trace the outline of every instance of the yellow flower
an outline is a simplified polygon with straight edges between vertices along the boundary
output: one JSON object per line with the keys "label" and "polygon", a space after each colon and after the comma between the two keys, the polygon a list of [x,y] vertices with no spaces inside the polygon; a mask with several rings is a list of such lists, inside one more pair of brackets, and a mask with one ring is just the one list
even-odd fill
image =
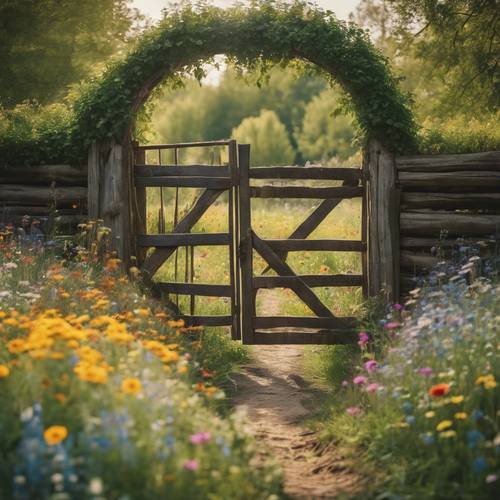
{"label": "yellow flower", "polygon": [[121,389],[123,393],[130,394],[136,394],[141,391],[142,386],[140,381],[136,378],[127,378],[125,379],[124,379],[121,385]]}
{"label": "yellow flower", "polygon": [[135,309],[134,312],[136,314],[139,316],[144,317],[148,317],[150,312],[149,309],[145,308],[138,308],[140,309]]}
{"label": "yellow flower", "polygon": [[8,377],[10,373],[10,369],[5,365],[1,364],[3,365],[0,365],[0,378],[4,378]]}
{"label": "yellow flower", "polygon": [[425,413],[425,417],[428,418],[433,418],[435,416],[435,412],[433,411],[428,411]]}
{"label": "yellow flower", "polygon": [[77,374],[81,380],[86,381],[97,384],[105,384],[108,379],[108,374],[107,370],[103,367],[95,365],[91,365],[84,363],[79,363],[75,366],[74,370]]}
{"label": "yellow flower", "polygon": [[464,396],[462,395],[458,395],[450,398],[450,402],[454,404],[459,404],[463,402],[464,400]]}
{"label": "yellow flower", "polygon": [[465,420],[467,417],[467,413],[463,412],[457,412],[459,413],[455,413],[454,418],[458,420]]}
{"label": "yellow flower", "polygon": [[18,339],[14,339],[7,343],[7,349],[12,353],[18,353],[23,352],[26,348],[26,344],[24,340],[19,338]]}
{"label": "yellow flower", "polygon": [[441,432],[449,428],[453,425],[453,422],[450,420],[442,420],[436,427],[437,431]]}
{"label": "yellow flower", "polygon": [[492,389],[496,387],[497,383],[493,375],[489,374],[487,375],[481,376],[476,379],[476,385],[482,385],[486,389]]}
{"label": "yellow flower", "polygon": [[49,446],[55,445],[63,441],[68,435],[68,431],[66,427],[57,425],[55,425],[50,427],[45,430],[44,435],[45,440]]}
{"label": "yellow flower", "polygon": [[14,318],[8,318],[3,320],[3,324],[11,326],[16,326],[18,325],[18,321]]}
{"label": "yellow flower", "polygon": [[449,430],[439,434],[439,437],[445,439],[452,438],[456,436],[456,432],[453,430]]}

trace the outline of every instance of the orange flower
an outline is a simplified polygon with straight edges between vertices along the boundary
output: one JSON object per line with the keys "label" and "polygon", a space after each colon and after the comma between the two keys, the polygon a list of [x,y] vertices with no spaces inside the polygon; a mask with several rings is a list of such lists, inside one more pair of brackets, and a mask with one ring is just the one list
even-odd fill
{"label": "orange flower", "polygon": [[19,338],[18,339],[14,339],[7,343],[7,349],[12,353],[18,353],[23,352],[26,348],[26,344],[24,340]]}
{"label": "orange flower", "polygon": [[438,397],[446,395],[449,392],[450,388],[449,384],[445,383],[442,383],[434,385],[429,389],[428,394],[433,397]]}
{"label": "orange flower", "polygon": [[2,364],[1,366],[0,364],[0,378],[4,378],[8,377],[10,373],[10,368],[9,370],[8,366]]}
{"label": "orange flower", "polygon": [[140,381],[136,378],[127,378],[125,379],[124,379],[121,385],[122,392],[123,392],[127,394],[136,394],[141,391],[142,386]]}
{"label": "orange flower", "polygon": [[64,440],[68,436],[68,432],[67,427],[56,425],[50,427],[45,430],[44,435],[45,440],[50,447],[57,444]]}

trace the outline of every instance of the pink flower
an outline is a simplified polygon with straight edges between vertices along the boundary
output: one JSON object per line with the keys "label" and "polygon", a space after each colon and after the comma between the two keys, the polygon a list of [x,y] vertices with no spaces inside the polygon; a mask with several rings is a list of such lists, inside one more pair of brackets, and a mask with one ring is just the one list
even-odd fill
{"label": "pink flower", "polygon": [[374,360],[368,360],[364,365],[365,368],[367,372],[371,373],[375,371],[377,369],[378,365],[376,361]]}
{"label": "pink flower", "polygon": [[360,347],[364,347],[369,341],[370,340],[369,335],[365,332],[360,332],[358,336],[359,337],[358,344]]}
{"label": "pink flower", "polygon": [[208,432],[198,432],[200,433],[193,434],[190,438],[191,443],[194,444],[198,445],[199,444],[203,444],[207,442],[211,439],[211,434]]}
{"label": "pink flower", "polygon": [[341,385],[345,388],[348,387],[349,383],[347,380],[344,380]]}
{"label": "pink flower", "polygon": [[385,328],[391,330],[395,329],[400,327],[401,325],[399,322],[393,321],[385,324]]}
{"label": "pink flower", "polygon": [[496,482],[498,480],[498,476],[495,474],[489,474],[488,476],[487,474],[485,481],[489,484]]}
{"label": "pink flower", "polygon": [[377,391],[379,387],[380,387],[378,383],[371,383],[366,386],[366,391],[370,393],[373,393]]}
{"label": "pink flower", "polygon": [[400,311],[404,308],[403,307],[401,304],[397,303],[396,302],[393,306],[393,307],[396,311]]}
{"label": "pink flower", "polygon": [[433,369],[430,367],[423,367],[418,369],[418,373],[425,376],[429,376],[433,374]]}
{"label": "pink flower", "polygon": [[195,459],[190,459],[185,461],[183,466],[185,470],[195,471],[199,468],[199,464],[197,460]]}
{"label": "pink flower", "polygon": [[360,416],[363,412],[363,410],[361,408],[357,407],[350,407],[346,409],[346,413],[351,416]]}
{"label": "pink flower", "polygon": [[367,377],[361,375],[357,375],[353,380],[353,383],[357,385],[362,385],[366,383],[368,379],[367,378]]}

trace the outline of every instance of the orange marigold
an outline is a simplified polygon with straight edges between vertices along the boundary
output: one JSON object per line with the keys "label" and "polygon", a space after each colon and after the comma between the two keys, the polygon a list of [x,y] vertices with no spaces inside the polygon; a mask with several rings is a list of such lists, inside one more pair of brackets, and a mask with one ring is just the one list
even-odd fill
{"label": "orange marigold", "polygon": [[57,425],[55,425],[46,429],[44,433],[44,438],[48,445],[51,446],[55,445],[63,441],[68,435],[68,431],[66,427]]}

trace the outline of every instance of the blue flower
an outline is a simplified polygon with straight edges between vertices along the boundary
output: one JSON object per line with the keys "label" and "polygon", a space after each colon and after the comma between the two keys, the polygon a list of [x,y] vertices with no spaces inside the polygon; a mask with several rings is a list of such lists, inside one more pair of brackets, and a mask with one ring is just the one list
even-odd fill
{"label": "blue flower", "polygon": [[405,419],[408,424],[412,426],[415,424],[416,420],[415,416],[411,415],[408,415]]}
{"label": "blue flower", "polygon": [[410,401],[406,401],[402,403],[402,408],[405,414],[410,414],[413,410],[413,406]]}
{"label": "blue flower", "polygon": [[422,434],[420,437],[423,443],[428,446],[434,444],[435,440],[433,434],[429,433],[424,433],[426,434]]}
{"label": "blue flower", "polygon": [[473,469],[476,474],[481,474],[484,470],[488,468],[488,464],[486,460],[483,456],[480,456],[475,458],[472,465]]}
{"label": "blue flower", "polygon": [[484,437],[482,433],[476,430],[470,430],[472,431],[468,431],[466,435],[469,448],[474,449],[477,445],[478,443],[484,439]]}

